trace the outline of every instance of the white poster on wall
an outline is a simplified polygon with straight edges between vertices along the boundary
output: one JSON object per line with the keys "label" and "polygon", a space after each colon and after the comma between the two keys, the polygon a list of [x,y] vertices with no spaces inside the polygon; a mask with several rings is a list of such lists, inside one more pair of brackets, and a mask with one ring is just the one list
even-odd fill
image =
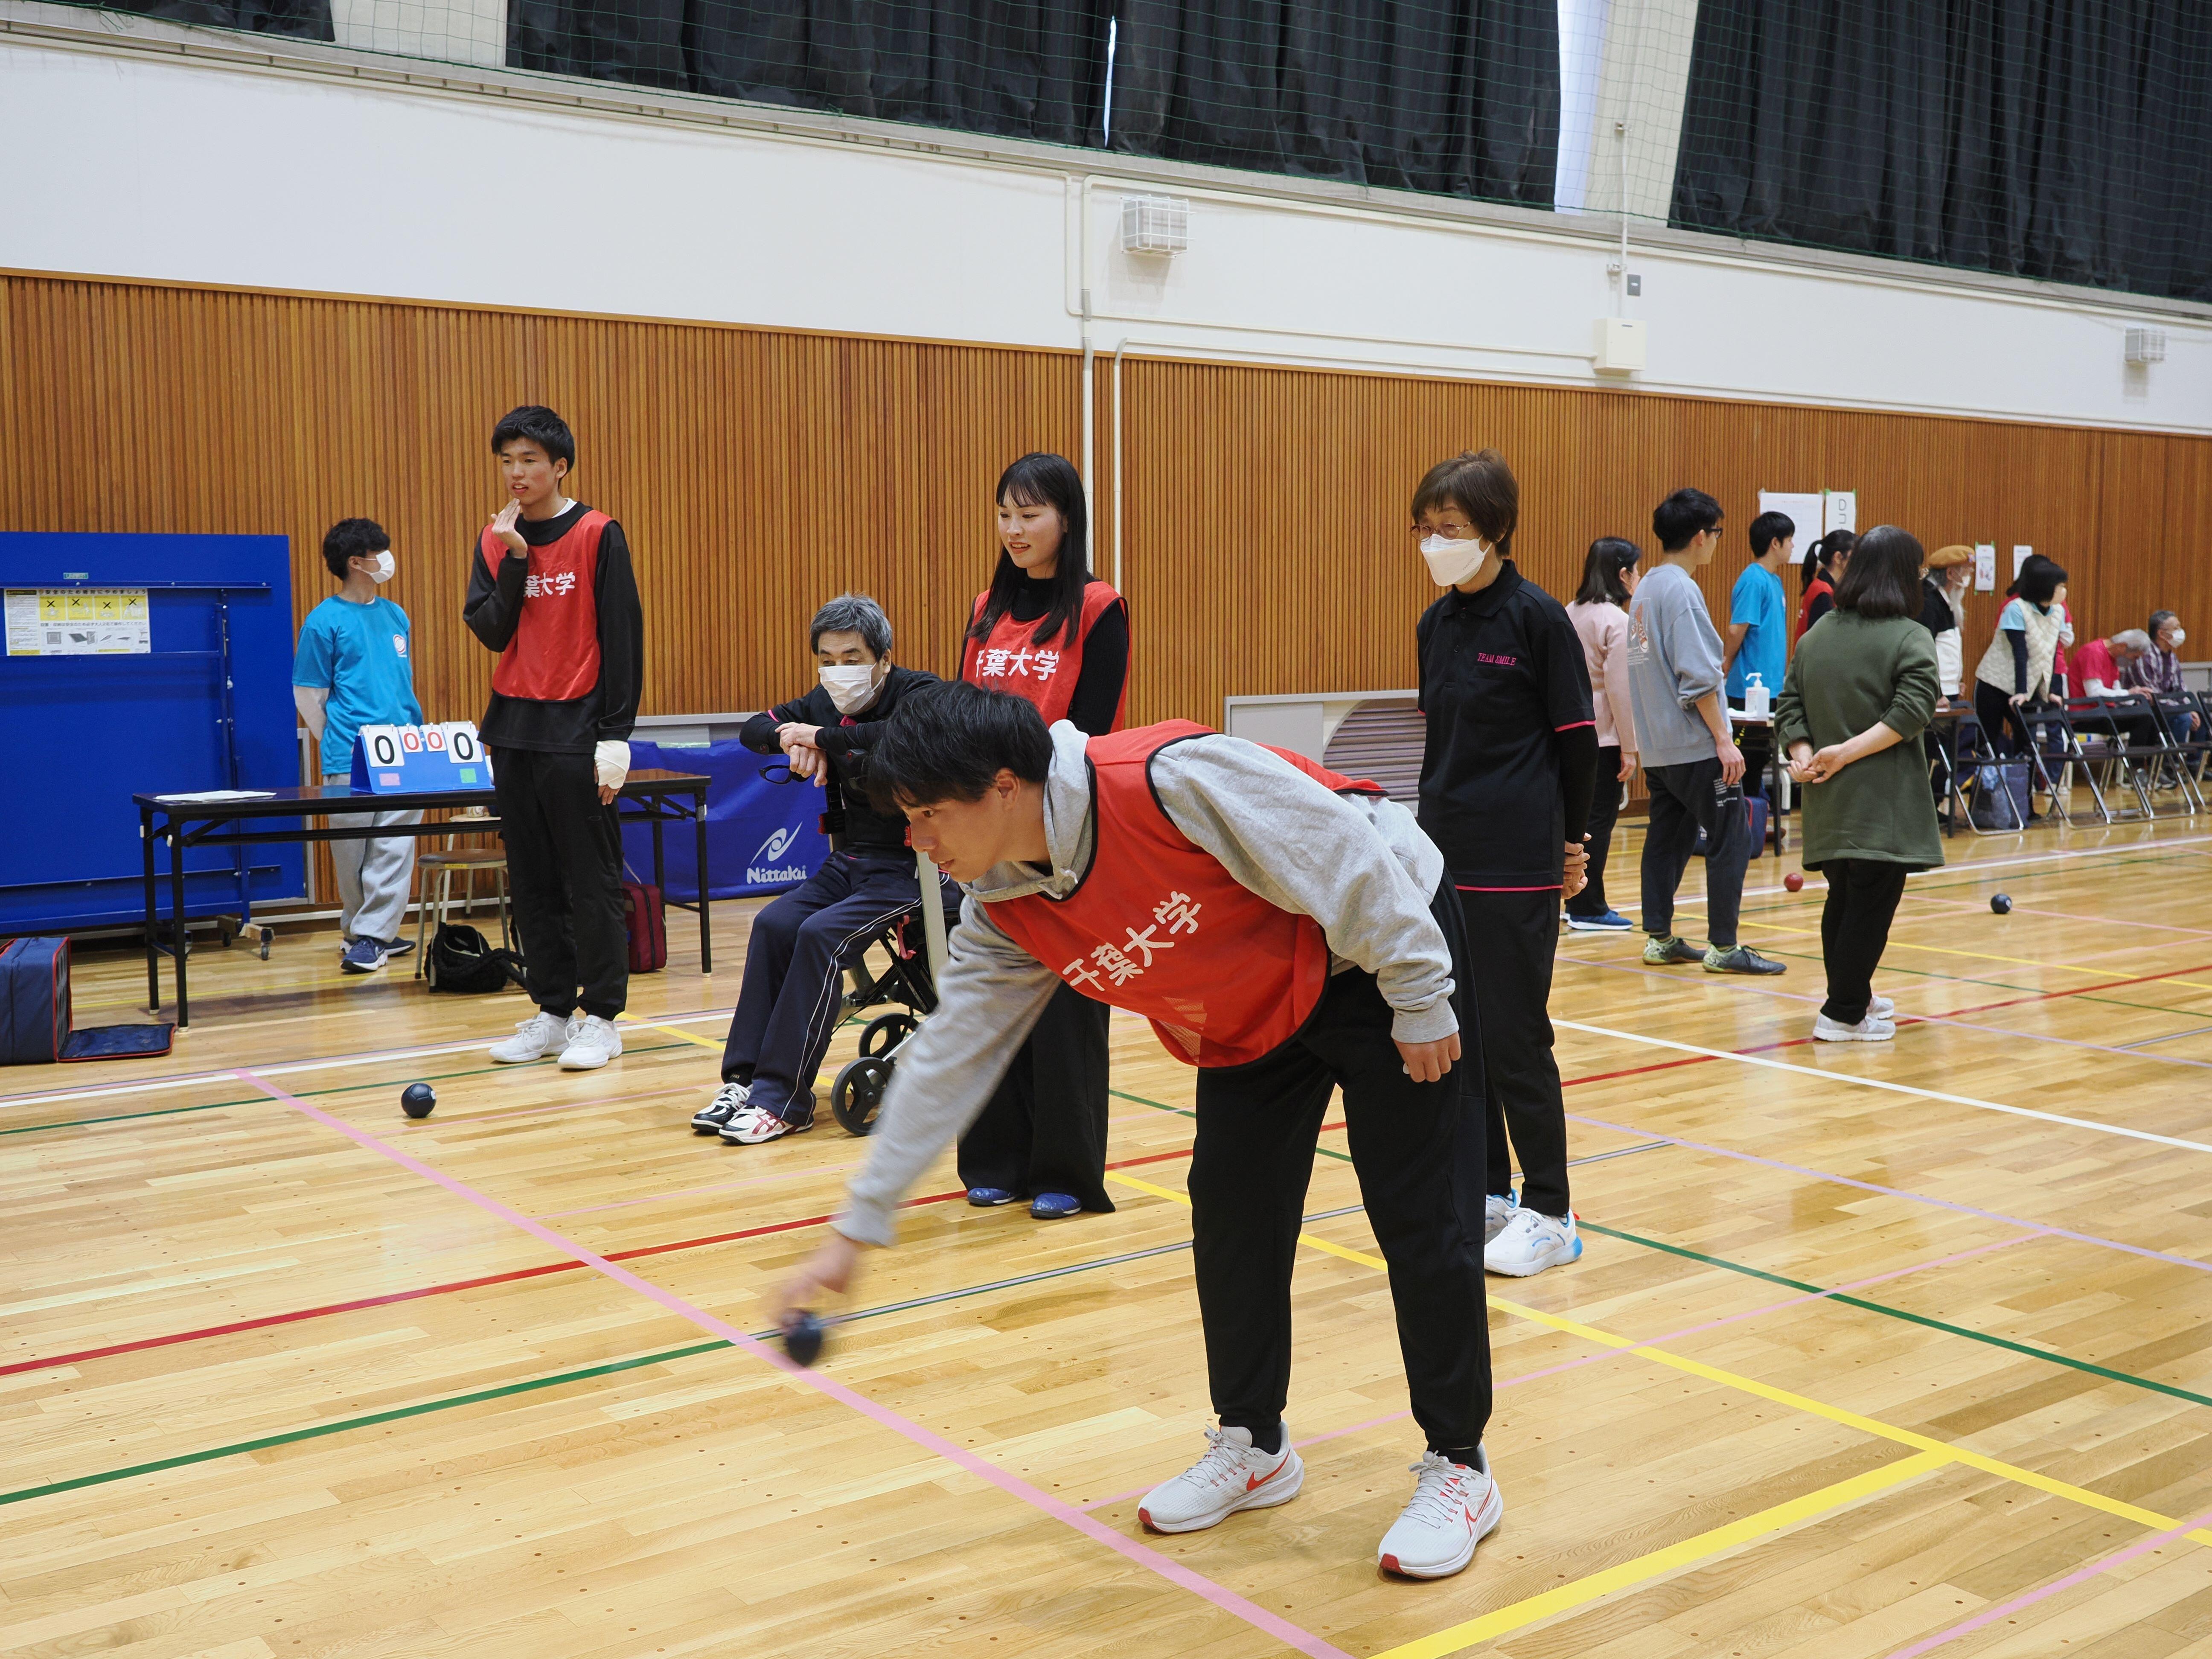
{"label": "white poster on wall", "polygon": [[1824,511],[1821,521],[1823,535],[1838,530],[1856,532],[1856,501],[1855,490],[1824,490],[1822,494]]}
{"label": "white poster on wall", "polygon": [[1994,544],[1976,544],[1974,550],[1974,588],[1981,592],[1994,592],[1996,565],[1996,550]]}
{"label": "white poster on wall", "polygon": [[2026,544],[2014,544],[2012,549],[2013,569],[2014,579],[2017,580],[2024,565],[2033,554],[2033,546]]}
{"label": "white poster on wall", "polygon": [[1823,498],[1819,492],[1778,492],[1761,489],[1759,499],[1760,514],[1780,513],[1790,518],[1796,527],[1792,562],[1802,562],[1812,542],[1823,533]]}

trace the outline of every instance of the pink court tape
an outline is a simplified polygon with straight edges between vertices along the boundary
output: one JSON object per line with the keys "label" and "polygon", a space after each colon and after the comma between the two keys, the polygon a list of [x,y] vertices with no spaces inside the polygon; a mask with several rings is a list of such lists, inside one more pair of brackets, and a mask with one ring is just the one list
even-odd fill
{"label": "pink court tape", "polygon": [[250,1070],[240,1069],[234,1074],[293,1109],[516,1228],[661,1307],[994,1486],[1312,1659],[1352,1659],[1346,1651],[1106,1525],[980,1457],[816,1370],[799,1366],[775,1348],[476,1189],[264,1080]]}

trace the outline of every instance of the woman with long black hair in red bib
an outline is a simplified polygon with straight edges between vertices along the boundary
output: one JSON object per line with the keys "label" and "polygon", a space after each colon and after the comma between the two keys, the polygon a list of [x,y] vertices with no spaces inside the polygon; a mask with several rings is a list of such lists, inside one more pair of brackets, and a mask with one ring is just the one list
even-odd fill
{"label": "woman with long black hair in red bib", "polygon": [[[1086,501],[1081,477],[1071,462],[1056,454],[1030,453],[1007,466],[995,490],[1001,554],[990,587],[976,597],[963,644],[960,678],[982,688],[1018,695],[1040,709],[1048,726],[1065,719],[1088,736],[1103,736],[1125,725],[1129,641],[1126,601],[1089,570]],[[1103,1187],[1108,1099],[1108,1007],[1063,985],[1045,1011],[986,1109],[958,1143],[958,1170],[971,1204],[988,1207],[1030,1198],[1032,1216],[1043,1220],[1115,1208]]]}

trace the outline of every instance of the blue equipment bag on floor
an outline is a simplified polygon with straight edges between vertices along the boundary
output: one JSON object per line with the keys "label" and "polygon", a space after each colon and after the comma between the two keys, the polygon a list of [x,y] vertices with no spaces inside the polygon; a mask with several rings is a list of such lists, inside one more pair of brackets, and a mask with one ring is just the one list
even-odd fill
{"label": "blue equipment bag on floor", "polygon": [[1979,766],[1977,772],[1975,798],[1969,810],[1972,827],[1989,830],[2015,830],[2026,828],[2032,805],[2032,771],[2027,761],[2004,761]]}
{"label": "blue equipment bag on floor", "polygon": [[0,949],[0,1064],[36,1064],[165,1054],[170,1048],[174,1027],[168,1024],[110,1026],[72,1033],[69,939],[64,937],[16,939]]}

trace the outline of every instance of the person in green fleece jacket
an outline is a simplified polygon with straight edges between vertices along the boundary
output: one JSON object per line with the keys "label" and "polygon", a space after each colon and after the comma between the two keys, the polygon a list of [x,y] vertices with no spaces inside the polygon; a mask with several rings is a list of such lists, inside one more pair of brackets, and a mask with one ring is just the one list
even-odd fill
{"label": "person in green fleece jacket", "polygon": [[1777,731],[1796,780],[1805,787],[1802,823],[1804,866],[1822,872],[1828,883],[1821,927],[1828,995],[1814,1022],[1816,1040],[1881,1042],[1894,1036],[1893,1005],[1873,994],[1872,983],[1908,873],[1943,865],[1941,839],[1917,739],[1940,701],[1940,677],[1931,637],[1917,620],[1924,552],[1919,541],[1901,529],[1883,525],[1858,539],[1831,611],[1806,632],[1790,663],[1777,710]]}

